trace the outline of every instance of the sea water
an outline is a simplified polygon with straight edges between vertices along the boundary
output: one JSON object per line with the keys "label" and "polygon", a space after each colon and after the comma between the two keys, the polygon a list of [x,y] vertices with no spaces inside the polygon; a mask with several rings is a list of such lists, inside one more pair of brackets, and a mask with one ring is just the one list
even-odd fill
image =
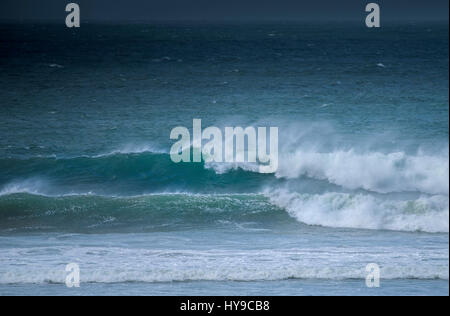
{"label": "sea water", "polygon": [[[275,23],[261,24],[144,24],[124,25],[86,24],[77,30],[49,24],[4,24],[0,26],[0,295],[344,295],[449,295],[449,176],[448,23],[394,24],[375,30],[356,23],[315,24]],[[170,158],[170,131],[177,126],[191,126],[194,118],[202,119],[206,126],[275,126],[279,128],[279,167],[274,174],[263,174],[245,163],[173,163]],[[76,262],[80,269],[80,288],[67,288],[65,266]],[[380,269],[380,288],[366,287],[367,265],[374,262]]]}

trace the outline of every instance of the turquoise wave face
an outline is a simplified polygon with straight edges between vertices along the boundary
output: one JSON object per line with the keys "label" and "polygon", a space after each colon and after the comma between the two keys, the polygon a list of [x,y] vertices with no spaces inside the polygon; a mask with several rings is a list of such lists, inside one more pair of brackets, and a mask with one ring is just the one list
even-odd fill
{"label": "turquoise wave face", "polygon": [[115,195],[136,195],[155,192],[258,192],[266,181],[275,180],[272,176],[249,172],[239,169],[222,174],[218,174],[211,168],[205,168],[205,163],[173,163],[168,154],[150,153],[141,153],[137,154],[115,154],[97,157],[84,157],[61,159],[50,158],[16,159],[0,159],[0,181],[4,186],[4,193],[15,190],[50,195],[59,195],[75,193],[89,193]]}

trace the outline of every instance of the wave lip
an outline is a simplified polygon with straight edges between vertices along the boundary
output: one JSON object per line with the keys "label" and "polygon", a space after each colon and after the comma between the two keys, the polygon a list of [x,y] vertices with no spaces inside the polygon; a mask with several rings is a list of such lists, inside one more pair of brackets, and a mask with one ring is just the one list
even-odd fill
{"label": "wave lip", "polygon": [[129,144],[116,149],[109,152],[93,156],[90,157],[93,158],[101,158],[118,155],[137,154],[149,153],[152,154],[168,154],[168,151],[162,149],[158,146],[157,146],[150,144],[133,145]]}

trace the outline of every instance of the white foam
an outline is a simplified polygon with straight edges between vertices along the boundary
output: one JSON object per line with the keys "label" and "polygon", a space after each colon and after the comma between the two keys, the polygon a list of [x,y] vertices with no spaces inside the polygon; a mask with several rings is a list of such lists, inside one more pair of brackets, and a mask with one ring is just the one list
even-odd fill
{"label": "white foam", "polygon": [[37,178],[30,178],[23,180],[17,181],[13,181],[7,184],[0,189],[0,196],[4,196],[16,194],[29,194],[38,196],[53,197],[80,196],[91,196],[95,194],[91,191],[81,192],[72,192],[58,193],[57,186],[53,186],[50,182],[43,179]]}
{"label": "white foam", "polygon": [[[281,153],[279,157],[279,167],[275,174],[276,178],[289,179],[295,179],[306,177],[326,181],[350,190],[362,189],[379,193],[406,192],[420,192],[430,194],[436,194],[449,195],[449,156],[414,155],[408,155],[403,152],[387,153],[376,152],[358,153],[351,149],[349,150],[338,150],[331,152],[320,152],[309,150],[298,150],[294,153]],[[218,174],[222,174],[239,169],[251,172],[259,172],[259,165],[255,163],[209,163],[204,166],[213,170]]]}
{"label": "white foam", "polygon": [[209,163],[205,163],[205,168],[208,169],[213,169],[216,173],[217,174],[223,174],[241,169],[242,170],[257,173],[259,173],[259,166],[261,166],[257,163],[247,163],[249,162],[240,163],[236,162],[232,163],[227,163],[225,162],[221,163],[211,162]]}
{"label": "white foam", "polygon": [[4,255],[0,260],[0,284],[55,283],[64,283],[66,275],[62,262],[80,262],[80,283],[162,282],[185,281],[259,281],[293,279],[327,279],[331,280],[360,279],[362,283],[366,276],[365,266],[370,262],[378,262],[381,268],[382,279],[441,279],[448,280],[448,253],[424,249],[410,248],[397,249],[378,247],[369,251],[365,248],[322,247],[321,249],[311,248],[270,249],[249,250],[223,249],[196,250],[188,249],[174,249],[152,250],[137,248],[105,247],[75,247],[71,246],[53,247],[4,249]]}
{"label": "white foam", "polygon": [[305,176],[317,179],[326,180],[334,184],[350,189],[364,189],[382,193],[394,192],[415,191],[433,194],[449,194],[449,163],[448,156],[430,156],[425,155],[409,156],[402,152],[384,154],[379,152],[359,153],[352,150],[324,153],[298,150],[293,154],[287,154],[280,157],[280,164],[276,177],[290,179]]}
{"label": "white foam", "polygon": [[449,201],[448,196],[437,195],[430,197],[421,197],[415,200],[392,200],[377,198],[371,195],[361,194],[334,193],[314,194],[300,194],[281,189],[267,193],[271,202],[284,209],[293,217],[303,223],[310,225],[317,225],[329,227],[352,228],[386,230],[436,232],[449,232]]}
{"label": "white foam", "polygon": [[106,153],[100,154],[92,157],[95,158],[99,158],[111,156],[119,154],[131,154],[150,153],[154,153],[161,154],[168,153],[168,151],[165,151],[160,148],[159,147],[152,144],[128,144],[119,148]]}
{"label": "white foam", "polygon": [[44,195],[42,188],[46,186],[45,182],[39,179],[29,179],[21,181],[14,181],[4,186],[0,191],[0,196],[15,194],[20,193],[26,193],[36,195]]}

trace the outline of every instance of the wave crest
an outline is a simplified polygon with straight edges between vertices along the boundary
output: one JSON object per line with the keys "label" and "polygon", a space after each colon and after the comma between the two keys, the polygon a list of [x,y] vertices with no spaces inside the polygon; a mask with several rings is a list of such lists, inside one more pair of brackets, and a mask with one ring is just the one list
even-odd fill
{"label": "wave crest", "polygon": [[282,157],[276,177],[290,179],[305,176],[322,180],[350,189],[363,189],[381,193],[414,191],[432,194],[449,194],[449,158],[445,157],[420,155],[416,156],[409,156],[402,152],[386,154],[375,152],[361,154],[351,150],[326,153],[298,151],[294,154],[289,154]]}

